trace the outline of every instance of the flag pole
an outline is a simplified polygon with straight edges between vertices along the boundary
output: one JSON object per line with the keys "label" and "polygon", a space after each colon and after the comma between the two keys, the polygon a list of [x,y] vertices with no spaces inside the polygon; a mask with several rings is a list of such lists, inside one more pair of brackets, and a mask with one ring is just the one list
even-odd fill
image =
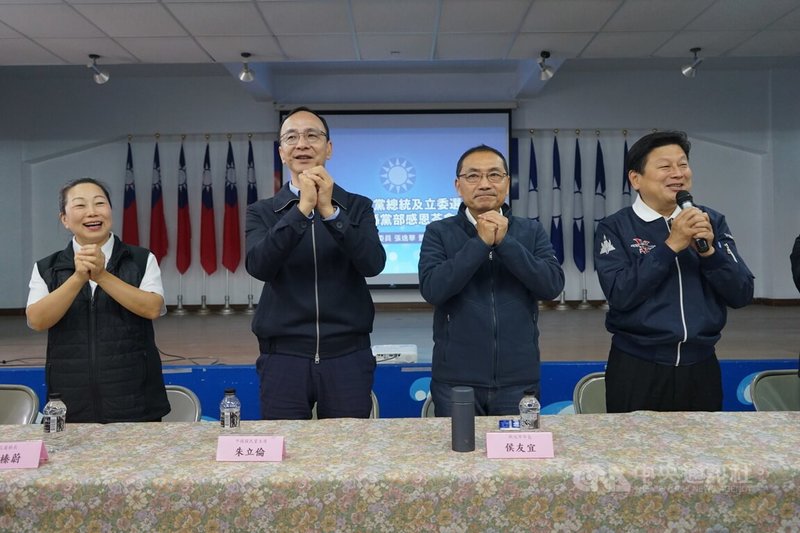
{"label": "flag pole", "polygon": [[171,315],[182,316],[187,314],[187,310],[183,307],[183,299],[182,286],[183,274],[179,274],[179,288],[177,296],[177,306],[171,313]]}
{"label": "flag pole", "polygon": [[255,312],[254,300],[253,289],[253,280],[252,276],[248,276],[249,280],[249,292],[247,297],[248,301],[247,307],[244,311],[244,314],[254,314]]}
{"label": "flag pole", "polygon": [[220,314],[225,315],[229,315],[235,312],[230,305],[229,280],[229,271],[226,267],[225,271],[226,277],[226,293],[224,299],[224,304],[223,308],[219,312]]}
{"label": "flag pole", "polygon": [[570,306],[566,303],[565,294],[566,291],[562,291],[559,302],[554,308],[558,311],[562,311],[569,310]]}
{"label": "flag pole", "polygon": [[207,298],[206,294],[207,284],[207,275],[205,271],[203,271],[203,291],[201,297],[201,304],[200,308],[197,312],[197,314],[202,315],[206,315],[211,312],[207,306]]}
{"label": "flag pole", "polygon": [[591,309],[592,305],[588,301],[588,292],[586,286],[586,276],[585,271],[582,274],[582,300],[578,306],[577,305],[577,309],[582,310]]}

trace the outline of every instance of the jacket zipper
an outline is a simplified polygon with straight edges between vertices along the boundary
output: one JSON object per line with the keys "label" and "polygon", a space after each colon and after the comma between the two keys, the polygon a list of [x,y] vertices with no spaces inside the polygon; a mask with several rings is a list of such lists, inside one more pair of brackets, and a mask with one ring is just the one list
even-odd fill
{"label": "jacket zipper", "polygon": [[[91,381],[90,385],[92,398],[92,405],[95,412],[95,420],[103,421],[102,412],[97,412],[102,410],[102,406],[99,400],[96,353],[96,291],[100,288],[95,288],[91,295],[89,317],[88,340],[89,362],[91,377]],[[91,287],[88,289],[91,291]]]}
{"label": "jacket zipper", "polygon": [[736,263],[738,263],[738,261],[736,257],[733,253],[728,243],[724,243],[724,245],[728,254],[729,254]]}
{"label": "jacket zipper", "polygon": [[497,379],[498,355],[497,322],[495,296],[494,280],[493,261],[493,251],[489,251],[490,282],[491,306],[492,318],[493,340],[493,385],[497,387]]}
{"label": "jacket zipper", "polygon": [[[683,294],[682,279],[680,264],[678,257],[676,255],[675,260],[678,275],[679,291],[679,298],[681,319],[684,335],[683,340],[678,342],[676,353],[676,360],[675,367],[679,366],[681,357],[681,348],[683,343],[685,343],[688,337],[688,330],[686,325]],[[671,232],[670,224],[667,221],[668,231]]]}
{"label": "jacket zipper", "polygon": [[315,321],[316,341],[314,360],[314,364],[319,364],[320,360],[319,350],[320,348],[320,314],[319,299],[318,276],[318,267],[316,251],[315,226],[314,218],[311,222],[312,246],[312,252],[314,267],[314,281],[315,303],[316,317]]}

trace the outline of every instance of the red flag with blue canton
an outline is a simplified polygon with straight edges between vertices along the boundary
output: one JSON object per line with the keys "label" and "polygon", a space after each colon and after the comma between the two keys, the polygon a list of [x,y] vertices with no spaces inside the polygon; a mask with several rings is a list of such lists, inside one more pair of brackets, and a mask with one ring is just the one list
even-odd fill
{"label": "red flag with blue canton", "polygon": [[153,176],[151,194],[151,210],[149,247],[159,263],[167,253],[168,249],[168,243],[163,201],[160,162],[158,143],[156,142],[154,154],[153,169]]}
{"label": "red flag with blue canton", "polygon": [[202,185],[201,206],[200,259],[203,270],[209,275],[213,274],[217,270],[216,253],[216,245],[215,222],[213,199],[213,188],[210,164],[209,146],[207,142],[204,159]]}
{"label": "red flag with blue canton", "polygon": [[189,208],[186,167],[183,143],[181,145],[179,159],[178,182],[177,211],[177,241],[176,264],[177,269],[180,274],[184,274],[188,269],[191,263],[191,228]]}
{"label": "red flag with blue canton", "polygon": [[274,141],[273,160],[273,183],[274,193],[276,193],[281,189],[282,185],[282,162],[280,157],[279,148],[279,141]]}
{"label": "red flag with blue canton", "polygon": [[127,158],[125,175],[124,202],[122,232],[122,240],[126,243],[137,246],[139,245],[138,219],[136,197],[135,182],[131,146],[129,141],[127,148]]}
{"label": "red flag with blue canton", "polygon": [[223,248],[222,265],[231,272],[235,272],[238,267],[241,257],[241,240],[239,219],[238,198],[238,190],[236,180],[236,174],[235,165],[231,143],[229,140],[228,145],[226,168],[225,189],[225,200],[223,234]]}

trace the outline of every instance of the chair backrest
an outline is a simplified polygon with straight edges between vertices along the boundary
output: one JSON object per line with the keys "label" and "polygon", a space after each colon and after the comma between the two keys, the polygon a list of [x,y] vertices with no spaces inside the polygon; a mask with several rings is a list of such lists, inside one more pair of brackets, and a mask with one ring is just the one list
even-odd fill
{"label": "chair backrest", "polygon": [[434,403],[430,394],[428,394],[422,408],[421,413],[421,417],[425,418],[428,417],[435,417],[435,407]]}
{"label": "chair backrest", "polygon": [[[373,391],[370,392],[372,406],[371,411],[369,417],[371,419],[375,419],[379,418],[380,412],[379,407],[379,403],[377,397]],[[317,415],[316,402],[312,408],[312,419],[314,420],[318,419]]]}
{"label": "chair backrest", "polygon": [[605,376],[604,372],[596,372],[584,376],[576,385],[573,392],[573,403],[576,414],[587,414],[606,413],[605,386]]}
{"label": "chair backrest", "polygon": [[380,417],[379,403],[377,397],[373,391],[371,391],[372,411],[371,409],[370,418],[375,419],[381,418]]}
{"label": "chair backrest", "polygon": [[165,422],[196,422],[201,420],[201,404],[196,394],[187,387],[176,385],[166,385],[167,396],[172,410],[161,420]]}
{"label": "chair backrest", "polygon": [[755,376],[750,387],[753,404],[757,411],[800,411],[800,378],[797,370],[788,369],[784,370],[774,370],[762,371]]}
{"label": "chair backrest", "polygon": [[37,394],[31,388],[24,385],[8,384],[0,384],[0,424],[31,424],[36,418],[39,408],[39,400]]}

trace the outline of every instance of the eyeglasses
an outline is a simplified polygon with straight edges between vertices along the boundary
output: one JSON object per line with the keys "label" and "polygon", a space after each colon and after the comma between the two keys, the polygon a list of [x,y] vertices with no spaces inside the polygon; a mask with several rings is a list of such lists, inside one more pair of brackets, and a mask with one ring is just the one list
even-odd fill
{"label": "eyeglasses", "polygon": [[476,184],[480,182],[483,177],[486,177],[490,183],[497,184],[502,182],[508,175],[507,173],[503,173],[496,171],[492,171],[485,173],[471,172],[467,174],[458,175],[457,177],[465,181],[470,184]]}
{"label": "eyeglasses", "polygon": [[294,131],[290,131],[281,136],[280,140],[283,144],[292,146],[297,145],[301,137],[304,137],[309,144],[318,144],[325,141],[327,138],[327,133],[316,129],[309,129],[302,132]]}

